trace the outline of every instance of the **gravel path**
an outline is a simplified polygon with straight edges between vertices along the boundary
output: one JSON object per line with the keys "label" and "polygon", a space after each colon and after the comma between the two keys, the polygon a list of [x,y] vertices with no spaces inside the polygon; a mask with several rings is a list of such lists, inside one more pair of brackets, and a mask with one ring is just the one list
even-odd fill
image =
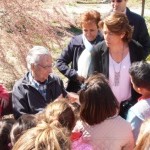
{"label": "gravel path", "polygon": [[[100,12],[102,15],[110,11],[111,9],[111,5],[109,4],[88,4],[80,5],[82,4],[78,5],[78,4],[74,6],[66,6],[67,11],[73,14],[79,14],[85,11],[90,9],[94,9]],[[134,13],[135,12],[140,15],[141,14],[141,10],[140,6],[139,8],[132,8],[134,7],[130,8],[130,11],[131,9]],[[150,16],[150,9],[145,9],[144,14],[144,16]]]}

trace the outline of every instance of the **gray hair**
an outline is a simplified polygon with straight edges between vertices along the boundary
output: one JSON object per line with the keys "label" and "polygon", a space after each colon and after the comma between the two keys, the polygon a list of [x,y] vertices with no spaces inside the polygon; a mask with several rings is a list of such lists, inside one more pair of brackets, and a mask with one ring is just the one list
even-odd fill
{"label": "gray hair", "polygon": [[30,71],[31,69],[31,65],[33,64],[37,64],[39,61],[41,57],[41,56],[46,55],[50,55],[51,57],[51,54],[48,49],[42,46],[35,46],[31,49],[30,49],[28,54],[26,58],[27,66]]}

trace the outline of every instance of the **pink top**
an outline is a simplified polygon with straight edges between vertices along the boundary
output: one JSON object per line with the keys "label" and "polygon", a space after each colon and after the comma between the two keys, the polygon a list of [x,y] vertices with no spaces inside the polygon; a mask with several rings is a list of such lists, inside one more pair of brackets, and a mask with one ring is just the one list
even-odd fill
{"label": "pink top", "polygon": [[92,146],[88,143],[85,142],[81,136],[80,138],[75,140],[72,142],[72,146],[71,150],[93,150]]}
{"label": "pink top", "polygon": [[[0,101],[3,97],[3,99],[8,100],[9,100],[9,94],[5,87],[1,84],[0,85]],[[3,110],[3,108],[1,106],[0,104],[0,117]]]}
{"label": "pink top", "polygon": [[[75,128],[74,127],[73,132],[82,132],[82,141],[84,141],[84,143],[89,143],[87,144],[91,145],[93,150],[133,150],[134,146],[134,140],[132,131],[131,126],[128,122],[119,116],[117,116],[113,118],[109,118],[102,122],[102,123],[91,126],[86,123],[79,120],[80,121],[77,121]],[[79,143],[78,146],[80,146]]]}

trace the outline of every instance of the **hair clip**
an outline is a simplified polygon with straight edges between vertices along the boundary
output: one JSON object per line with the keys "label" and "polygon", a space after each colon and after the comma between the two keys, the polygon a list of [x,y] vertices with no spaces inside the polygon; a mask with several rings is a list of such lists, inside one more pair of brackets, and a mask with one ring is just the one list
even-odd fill
{"label": "hair clip", "polygon": [[83,91],[87,90],[87,84],[83,83],[81,86],[81,90],[85,90]]}

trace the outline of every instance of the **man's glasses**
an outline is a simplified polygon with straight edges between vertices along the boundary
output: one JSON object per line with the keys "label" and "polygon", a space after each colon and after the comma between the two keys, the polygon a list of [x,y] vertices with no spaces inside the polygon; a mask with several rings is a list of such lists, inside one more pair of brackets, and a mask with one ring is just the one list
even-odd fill
{"label": "man's glasses", "polygon": [[45,69],[52,68],[56,65],[53,63],[51,65],[43,66],[39,64],[36,64],[39,66]]}
{"label": "man's glasses", "polygon": [[110,1],[114,3],[115,2],[119,3],[123,1],[121,0],[112,0]]}

